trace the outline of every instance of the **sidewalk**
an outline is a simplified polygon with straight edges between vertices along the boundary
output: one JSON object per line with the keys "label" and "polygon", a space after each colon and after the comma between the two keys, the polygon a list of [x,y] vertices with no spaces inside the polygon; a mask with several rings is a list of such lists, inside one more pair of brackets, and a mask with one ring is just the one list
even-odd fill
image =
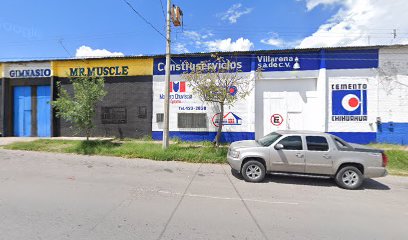
{"label": "sidewalk", "polygon": [[[14,143],[15,142],[27,142],[34,141],[40,139],[44,139],[63,140],[86,140],[86,137],[56,137],[48,138],[50,137],[45,138],[33,137],[0,137],[0,146],[2,146]],[[113,138],[93,137],[91,137],[90,140],[112,140]]]}
{"label": "sidewalk", "polygon": [[34,141],[40,138],[36,137],[0,137],[0,146],[2,146],[14,143],[15,142],[27,142]]}

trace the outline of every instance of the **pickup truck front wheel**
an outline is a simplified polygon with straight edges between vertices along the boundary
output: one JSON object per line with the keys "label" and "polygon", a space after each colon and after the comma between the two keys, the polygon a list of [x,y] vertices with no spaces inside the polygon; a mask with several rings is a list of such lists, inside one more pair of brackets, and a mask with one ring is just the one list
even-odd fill
{"label": "pickup truck front wheel", "polygon": [[362,185],[363,181],[363,175],[360,170],[353,166],[346,166],[342,168],[341,168],[336,175],[335,178],[336,183],[341,187],[346,189],[353,190],[358,188]]}
{"label": "pickup truck front wheel", "polygon": [[264,180],[266,172],[265,167],[262,163],[258,161],[250,160],[243,165],[242,170],[241,172],[244,179],[249,182],[260,182]]}

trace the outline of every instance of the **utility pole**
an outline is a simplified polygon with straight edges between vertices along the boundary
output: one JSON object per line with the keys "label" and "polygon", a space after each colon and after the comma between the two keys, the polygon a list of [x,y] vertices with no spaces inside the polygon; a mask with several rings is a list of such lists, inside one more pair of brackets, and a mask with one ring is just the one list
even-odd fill
{"label": "utility pole", "polygon": [[165,89],[164,110],[164,114],[163,139],[162,148],[166,150],[169,146],[169,100],[170,72],[170,54],[171,48],[170,50],[171,40],[171,25],[170,21],[171,15],[171,0],[167,0],[167,13],[166,26],[167,24],[166,31],[166,58],[165,79]]}

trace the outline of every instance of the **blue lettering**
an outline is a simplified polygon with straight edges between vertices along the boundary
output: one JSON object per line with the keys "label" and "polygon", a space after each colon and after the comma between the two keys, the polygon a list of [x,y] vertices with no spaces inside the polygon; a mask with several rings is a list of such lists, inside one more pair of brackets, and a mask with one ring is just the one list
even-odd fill
{"label": "blue lettering", "polygon": [[44,71],[44,75],[47,76],[51,76],[51,69],[45,69]]}
{"label": "blue lettering", "polygon": [[78,68],[70,68],[70,76],[78,76]]}

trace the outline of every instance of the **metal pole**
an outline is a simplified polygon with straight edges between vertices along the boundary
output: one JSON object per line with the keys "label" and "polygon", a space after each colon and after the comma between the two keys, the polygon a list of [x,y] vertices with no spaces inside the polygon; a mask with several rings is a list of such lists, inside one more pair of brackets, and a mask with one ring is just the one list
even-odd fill
{"label": "metal pole", "polygon": [[167,149],[169,145],[169,96],[170,74],[170,51],[171,37],[170,32],[171,34],[170,18],[171,4],[171,0],[167,0],[167,17],[166,21],[167,25],[166,36],[166,59],[165,80],[165,89],[164,110],[164,116],[163,137],[162,149]]}

